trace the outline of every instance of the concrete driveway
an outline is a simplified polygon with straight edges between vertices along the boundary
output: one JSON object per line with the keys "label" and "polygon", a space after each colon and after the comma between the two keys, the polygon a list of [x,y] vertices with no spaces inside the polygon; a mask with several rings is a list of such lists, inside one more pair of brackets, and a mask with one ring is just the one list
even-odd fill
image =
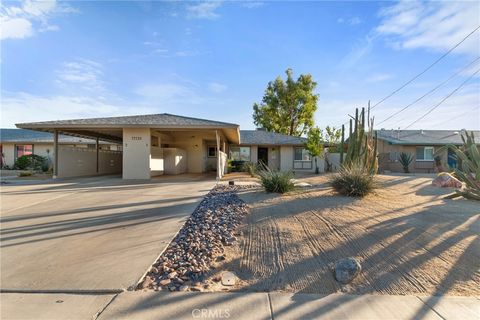
{"label": "concrete driveway", "polygon": [[1,186],[1,290],[9,292],[82,292],[119,291],[134,286],[174,236],[202,198],[215,184],[214,177],[198,175],[181,175],[161,178],[146,182],[134,182],[124,181],[117,177],[100,177],[38,183],[6,184]]}

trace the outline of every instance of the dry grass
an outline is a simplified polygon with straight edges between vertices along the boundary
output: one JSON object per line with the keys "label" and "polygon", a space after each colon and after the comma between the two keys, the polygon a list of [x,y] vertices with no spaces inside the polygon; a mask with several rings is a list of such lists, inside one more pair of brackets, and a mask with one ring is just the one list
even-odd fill
{"label": "dry grass", "polygon": [[[431,294],[480,295],[480,225],[479,220],[480,208],[476,202],[463,199],[443,200],[444,196],[452,191],[431,186],[431,178],[402,176],[378,176],[381,187],[378,191],[361,199],[339,196],[327,185],[328,176],[312,176],[301,179],[315,185],[310,189],[281,196],[257,191],[246,192],[240,195],[250,205],[251,211],[242,228],[239,244],[227,249],[227,260],[220,265],[218,270],[234,270],[244,282],[237,289],[251,291],[279,291],[313,293],[329,293],[341,291],[358,294],[365,293],[390,294]],[[358,257],[364,270],[351,284],[343,286],[334,280],[330,267],[336,260],[348,256]]]}

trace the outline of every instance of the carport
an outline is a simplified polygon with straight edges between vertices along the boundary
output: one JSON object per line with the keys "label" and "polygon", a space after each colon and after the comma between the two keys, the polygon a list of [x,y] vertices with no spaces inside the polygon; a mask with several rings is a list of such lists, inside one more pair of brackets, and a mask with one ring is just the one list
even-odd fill
{"label": "carport", "polygon": [[[153,176],[167,174],[194,173],[203,173],[214,168],[218,179],[222,177],[225,170],[227,157],[227,151],[229,143],[240,144],[239,126],[235,124],[209,120],[165,114],[161,114],[66,120],[15,124],[18,128],[50,132],[54,134],[54,178],[83,176],[122,173],[123,179],[149,179]],[[75,150],[59,147],[58,140],[58,134],[94,139],[96,143],[95,150]],[[99,148],[99,141],[113,142],[121,145],[120,150],[114,150],[104,151]]]}

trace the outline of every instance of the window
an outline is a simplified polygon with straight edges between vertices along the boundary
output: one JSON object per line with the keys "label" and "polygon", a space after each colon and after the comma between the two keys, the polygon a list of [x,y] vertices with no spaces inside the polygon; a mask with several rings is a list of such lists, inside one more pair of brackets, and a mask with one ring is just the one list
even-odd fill
{"label": "window", "polygon": [[311,157],[308,151],[304,148],[295,148],[295,155],[294,160],[297,161],[311,161]]}
{"label": "window", "polygon": [[15,150],[15,157],[16,159],[24,155],[29,155],[33,153],[33,145],[16,145]]}
{"label": "window", "polygon": [[238,161],[245,161],[249,162],[251,158],[250,157],[250,147],[230,147],[230,159]]}
{"label": "window", "polygon": [[216,157],[216,147],[210,146],[208,148],[208,157]]}
{"label": "window", "polygon": [[416,160],[419,161],[433,161],[434,159],[434,147],[430,147],[427,146],[423,147],[416,147]]}
{"label": "window", "polygon": [[294,169],[311,169],[312,167],[311,155],[309,153],[305,148],[295,148],[294,151]]}

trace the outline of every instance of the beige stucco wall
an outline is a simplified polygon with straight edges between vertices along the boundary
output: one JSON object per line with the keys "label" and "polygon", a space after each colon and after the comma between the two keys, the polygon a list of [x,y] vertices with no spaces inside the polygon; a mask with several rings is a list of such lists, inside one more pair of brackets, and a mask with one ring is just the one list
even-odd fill
{"label": "beige stucco wall", "polygon": [[59,178],[87,176],[99,174],[107,174],[120,173],[122,168],[122,152],[118,151],[109,151],[99,150],[99,170],[97,173],[96,150],[92,148],[77,147],[59,146],[58,165],[58,171],[56,176]]}
{"label": "beige stucco wall", "polygon": [[151,175],[150,170],[150,146],[151,134],[149,128],[123,128],[123,179],[150,179]]}
{"label": "beige stucco wall", "polygon": [[163,148],[164,162],[164,169],[165,174],[179,174],[187,172],[187,151],[177,148]]}
{"label": "beige stucco wall", "polygon": [[294,148],[291,146],[281,146],[280,149],[280,170],[285,171],[293,170],[294,152]]}
{"label": "beige stucco wall", "polygon": [[251,147],[250,160],[253,163],[257,163],[258,161],[258,146],[254,145],[253,145],[249,147]]}
{"label": "beige stucco wall", "polygon": [[12,167],[15,161],[14,156],[14,144],[6,143],[8,144],[2,143],[2,149],[4,164],[10,167]]}

